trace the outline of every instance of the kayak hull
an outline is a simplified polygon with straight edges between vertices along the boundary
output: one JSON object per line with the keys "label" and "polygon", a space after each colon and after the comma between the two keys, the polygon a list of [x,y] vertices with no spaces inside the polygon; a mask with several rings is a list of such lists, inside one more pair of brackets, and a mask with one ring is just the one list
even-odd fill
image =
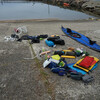
{"label": "kayak hull", "polygon": [[96,51],[100,52],[100,45],[96,44],[97,43],[90,44],[90,39],[82,34],[77,32],[73,30],[71,30],[73,34],[74,33],[77,34],[81,36],[80,38],[75,37],[71,35],[69,35],[71,34],[67,32],[67,28],[65,28],[62,26],[61,28],[64,33],[65,34],[69,37],[84,45]]}

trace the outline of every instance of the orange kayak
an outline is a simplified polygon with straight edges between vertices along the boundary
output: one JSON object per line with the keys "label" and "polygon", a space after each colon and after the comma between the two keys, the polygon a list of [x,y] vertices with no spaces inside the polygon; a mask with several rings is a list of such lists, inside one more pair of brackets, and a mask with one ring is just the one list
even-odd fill
{"label": "orange kayak", "polygon": [[64,6],[69,7],[69,4],[67,3],[63,3]]}

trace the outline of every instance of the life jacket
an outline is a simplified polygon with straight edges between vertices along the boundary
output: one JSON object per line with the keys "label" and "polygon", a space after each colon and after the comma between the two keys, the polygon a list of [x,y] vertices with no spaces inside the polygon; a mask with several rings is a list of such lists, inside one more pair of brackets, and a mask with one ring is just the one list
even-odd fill
{"label": "life jacket", "polygon": [[94,58],[92,57],[87,56],[77,65],[87,68],[89,68],[94,60]]}
{"label": "life jacket", "polygon": [[[92,59],[94,58],[94,60],[92,61],[92,64],[91,61],[89,61],[89,63],[86,61],[87,58],[89,58],[86,56],[86,58],[83,58],[76,62],[75,64],[73,65],[73,67],[78,68],[86,72],[92,71],[91,70],[94,66],[99,60],[98,58],[92,56],[89,56],[89,57],[93,57]],[[82,65],[83,64],[84,65],[84,67],[83,66],[80,66],[80,63]],[[84,60],[84,64],[83,63],[82,61]],[[89,59],[90,60],[91,58]],[[84,59],[85,59],[85,60]],[[81,63],[82,62],[82,63]]]}
{"label": "life jacket", "polygon": [[58,55],[54,55],[50,57],[55,60],[60,60],[60,56]]}

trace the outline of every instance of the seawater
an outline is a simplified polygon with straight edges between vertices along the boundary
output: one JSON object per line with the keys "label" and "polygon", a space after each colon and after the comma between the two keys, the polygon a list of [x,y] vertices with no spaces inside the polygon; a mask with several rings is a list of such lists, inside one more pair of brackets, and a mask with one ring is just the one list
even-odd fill
{"label": "seawater", "polygon": [[1,2],[0,5],[0,20],[14,20],[29,19],[44,19],[51,18],[65,20],[74,20],[87,19],[91,17],[93,18],[97,18],[96,17],[83,13],[78,11],[67,9],[61,8],[56,6],[45,4],[40,2],[36,2],[36,1],[31,2],[27,1],[29,2]]}

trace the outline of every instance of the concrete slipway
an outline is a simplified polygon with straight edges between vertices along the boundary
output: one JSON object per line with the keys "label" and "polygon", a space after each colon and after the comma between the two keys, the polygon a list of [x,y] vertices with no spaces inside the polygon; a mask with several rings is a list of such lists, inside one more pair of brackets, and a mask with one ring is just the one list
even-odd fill
{"label": "concrete slipway", "polygon": [[[96,40],[99,45],[100,45],[100,21],[95,20],[91,21],[86,20],[84,21],[67,21],[53,20],[50,19],[46,20],[32,20],[12,21],[1,21],[0,24],[0,100],[100,100],[100,63],[98,63],[98,67],[90,74],[93,75],[95,79],[96,80],[86,85],[81,81],[76,81],[71,79],[66,76],[61,77],[56,74],[52,73],[48,68],[43,69],[42,64],[45,58],[37,59],[28,60],[23,58],[29,58],[38,54],[39,50],[44,48],[47,50],[59,50],[66,49],[69,47],[80,48],[82,47],[90,53],[90,55],[94,56],[100,59],[100,53],[97,52],[90,49],[71,39],[69,37],[63,36],[62,37],[63,33],[61,30],[61,25],[65,26],[63,27],[68,27],[79,32],[80,32],[89,37],[93,40]],[[18,27],[20,26],[26,26],[28,31],[29,36],[30,35],[35,35],[46,34],[50,35],[55,34],[59,35],[61,38],[65,40],[65,46],[61,46],[57,45],[56,48],[51,48],[47,46],[43,40],[39,43],[30,45],[28,41],[18,42],[17,41],[11,42],[6,42],[4,41],[4,37],[9,35],[10,36],[13,32],[14,28]],[[78,58],[74,59],[66,59],[67,63],[72,63],[77,61],[81,58]]]}

